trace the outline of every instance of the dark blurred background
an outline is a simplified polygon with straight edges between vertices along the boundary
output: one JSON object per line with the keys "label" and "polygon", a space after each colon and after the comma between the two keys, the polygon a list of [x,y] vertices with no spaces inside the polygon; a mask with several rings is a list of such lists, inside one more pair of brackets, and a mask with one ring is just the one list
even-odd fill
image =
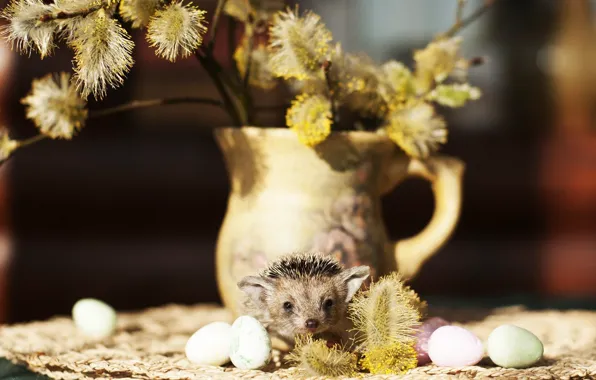
{"label": "dark blurred background", "polygon": [[[487,64],[472,70],[470,82],[484,90],[482,99],[454,112],[444,111],[449,123],[450,139],[442,152],[462,158],[467,163],[462,216],[454,237],[425,266],[412,285],[425,298],[439,302],[464,302],[469,299],[494,305],[529,301],[544,306],[596,307],[596,95],[596,0],[498,0],[492,9],[463,32],[465,56],[488,56]],[[178,105],[130,112],[91,121],[73,141],[45,141],[21,150],[0,171],[0,217],[3,233],[0,248],[0,318],[7,323],[68,314],[74,302],[81,297],[97,297],[124,311],[171,303],[219,302],[214,272],[214,246],[225,211],[229,186],[222,157],[213,139],[212,128],[228,124],[226,115],[216,109],[198,105]],[[447,29],[454,21],[456,0],[298,0],[302,9],[311,8],[320,15],[346,51],[364,51],[377,61],[398,59],[410,64],[413,49],[424,47],[434,35]],[[190,95],[218,97],[211,81],[193,57],[172,64],[157,58],[144,39],[144,33],[135,30],[135,65],[122,88],[109,91],[106,101],[89,103],[92,110],[137,99]],[[18,56],[2,42],[0,53],[0,117],[15,139],[34,136],[36,129],[25,117],[20,100],[29,91],[31,80],[51,72],[71,69],[71,51],[62,47],[50,58]],[[397,239],[415,234],[428,223],[434,206],[429,183],[411,179],[384,199],[384,217],[391,236]],[[284,125],[284,115],[265,114],[258,122],[265,125]],[[263,105],[278,103],[282,89],[258,98]],[[195,1],[212,16],[215,0]],[[227,48],[221,39],[216,53],[225,60]],[[485,0],[468,0],[468,13]]]}

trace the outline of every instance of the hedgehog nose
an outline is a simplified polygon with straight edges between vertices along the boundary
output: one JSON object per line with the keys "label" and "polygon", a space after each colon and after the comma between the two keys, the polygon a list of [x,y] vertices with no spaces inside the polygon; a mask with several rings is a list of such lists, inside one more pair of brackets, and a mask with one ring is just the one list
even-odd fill
{"label": "hedgehog nose", "polygon": [[319,326],[319,322],[317,320],[313,319],[308,319],[307,321],[306,319],[305,325],[307,329],[315,329]]}

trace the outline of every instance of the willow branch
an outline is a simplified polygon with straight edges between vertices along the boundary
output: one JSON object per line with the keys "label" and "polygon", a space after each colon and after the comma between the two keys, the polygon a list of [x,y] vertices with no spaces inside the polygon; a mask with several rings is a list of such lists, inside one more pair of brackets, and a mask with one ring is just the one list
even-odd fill
{"label": "willow branch", "polygon": [[484,0],[483,6],[479,8],[474,12],[466,18],[461,19],[458,23],[458,21],[448,30],[442,35],[446,37],[451,37],[483,15],[488,9],[495,4],[497,0]]}
{"label": "willow branch", "polygon": [[220,19],[227,0],[218,0],[216,8],[213,19],[212,25],[210,31],[210,35],[209,50],[213,50],[214,46]]}
{"label": "willow branch", "polygon": [[250,75],[250,71],[252,62],[252,51],[254,44],[254,37],[252,29],[254,27],[250,24],[250,33],[245,37],[248,39],[247,42],[246,52],[245,71],[243,81],[243,88],[246,90],[248,87]]}
{"label": "willow branch", "polygon": [[205,63],[207,63],[216,73],[220,74],[220,80],[233,91],[238,94],[242,92],[242,85],[239,81],[242,79],[237,79],[227,75],[224,69],[218,61],[213,55],[211,51],[207,49],[199,48],[195,55],[200,59],[197,55],[201,55],[205,59]]}
{"label": "willow branch", "polygon": [[338,122],[337,117],[338,114],[335,96],[334,85],[331,75],[330,70],[331,70],[332,62],[328,60],[323,63],[323,68],[326,81],[330,100],[331,100],[332,116],[332,120],[334,124]]}
{"label": "willow branch", "polygon": [[232,67],[233,74],[236,80],[239,81],[241,80],[237,65],[235,61],[234,57],[236,46],[236,39],[237,21],[233,18],[229,18],[228,31],[228,48],[229,62],[231,69]]}
{"label": "willow branch", "polygon": [[96,5],[76,11],[72,12],[61,11],[53,13],[45,14],[39,17],[39,22],[46,22],[54,20],[67,19],[82,16],[86,16],[105,7],[107,5],[102,3],[103,4]]}
{"label": "willow branch", "polygon": [[[145,100],[139,100],[106,109],[93,111],[89,114],[89,118],[97,118],[107,116],[132,110],[157,106],[167,105],[196,103],[216,106],[221,107],[223,106],[222,102],[214,99],[191,97],[181,97],[177,98],[172,98]],[[49,138],[50,137],[41,133],[30,138],[18,141],[17,149],[26,147]],[[289,107],[288,103],[281,105],[272,105],[255,107],[255,110],[267,112],[276,111]],[[4,164],[11,157],[7,157],[6,159],[0,161],[0,166]]]}
{"label": "willow branch", "polygon": [[251,66],[252,66],[252,52],[254,45],[253,25],[251,24],[247,25],[247,29],[248,35],[246,36],[247,40],[246,52],[245,71],[244,76],[242,79],[242,83],[243,103],[246,110],[247,116],[247,122],[252,125],[253,119],[252,110],[253,106],[253,102],[249,86]]}
{"label": "willow branch", "polygon": [[198,50],[195,55],[210,77],[223,100],[223,105],[229,115],[237,126],[243,125],[243,120],[240,116],[230,95],[227,91],[226,87],[223,82],[221,75],[223,72],[219,70],[214,59],[211,59],[211,56],[205,56]]}
{"label": "willow branch", "polygon": [[457,0],[456,20],[456,24],[460,24],[462,21],[464,9],[466,4],[467,0]]}
{"label": "willow branch", "polygon": [[40,134],[24,140],[18,141],[18,148],[22,148],[43,140],[47,138],[48,138],[48,136],[41,134]]}
{"label": "willow branch", "polygon": [[175,98],[154,99],[148,100],[137,100],[124,104],[113,107],[100,110],[90,111],[89,118],[103,117],[127,111],[144,108],[167,105],[184,104],[202,104],[223,107],[223,103],[219,100],[195,97],[179,97]]}

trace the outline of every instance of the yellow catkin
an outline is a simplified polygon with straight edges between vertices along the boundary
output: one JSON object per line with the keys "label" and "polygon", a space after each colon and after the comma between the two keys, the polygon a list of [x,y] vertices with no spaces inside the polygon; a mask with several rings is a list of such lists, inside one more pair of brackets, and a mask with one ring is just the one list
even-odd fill
{"label": "yellow catkin", "polygon": [[26,106],[26,117],[34,122],[41,133],[53,139],[71,139],[84,125],[88,115],[88,111],[86,107],[86,102],[79,94],[71,80],[70,73],[63,72],[58,74],[49,74],[41,78],[33,80],[30,92],[20,102]]}
{"label": "yellow catkin", "polygon": [[425,158],[439,149],[440,145],[446,143],[448,135],[445,120],[435,113],[433,106],[423,101],[412,99],[404,104],[399,104],[388,112],[386,123],[384,127],[388,137],[392,140],[410,156],[418,158]]}
{"label": "yellow catkin", "polygon": [[320,17],[312,12],[308,12],[299,17],[297,7],[295,11],[289,10],[275,14],[269,31],[270,35],[269,49],[271,54],[270,63],[272,72],[275,76],[287,79],[293,78],[299,80],[303,80],[323,75],[322,64],[330,51],[329,43],[332,39],[332,34],[321,21]]}
{"label": "yellow catkin", "polygon": [[319,95],[300,94],[295,99],[286,114],[286,122],[288,127],[296,132],[300,142],[308,146],[314,146],[325,140],[331,132],[332,119],[331,102],[326,97]]}
{"label": "yellow catkin", "polygon": [[394,343],[378,347],[373,347],[366,351],[359,362],[363,369],[368,370],[371,374],[386,375],[396,375],[403,374],[409,370],[416,368],[418,364],[417,355],[412,343],[408,344],[399,342]]}
{"label": "yellow catkin", "polygon": [[381,278],[378,282],[373,282],[367,291],[358,292],[349,307],[349,315],[354,324],[354,328],[357,334],[357,341],[365,351],[374,347],[384,347],[396,343],[409,344],[415,341],[416,327],[420,325],[420,313],[417,306],[414,306],[411,290],[405,288],[404,284],[397,275],[390,275]]}
{"label": "yellow catkin", "polygon": [[358,371],[356,354],[343,350],[337,345],[331,348],[327,346],[327,342],[321,339],[313,340],[312,335],[305,335],[296,337],[296,344],[294,349],[286,358],[286,360],[301,369],[306,375],[313,376],[344,377],[354,376]]}

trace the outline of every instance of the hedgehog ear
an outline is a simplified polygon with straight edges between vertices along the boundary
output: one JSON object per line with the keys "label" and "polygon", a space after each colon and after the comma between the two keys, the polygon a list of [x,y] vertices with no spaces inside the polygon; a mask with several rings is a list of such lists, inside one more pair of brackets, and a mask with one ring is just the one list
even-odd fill
{"label": "hedgehog ear", "polygon": [[369,277],[370,273],[370,268],[367,266],[359,266],[351,268],[342,271],[340,275],[347,288],[346,303],[350,301],[355,294],[360,288],[363,282]]}
{"label": "hedgehog ear", "polygon": [[263,295],[265,291],[272,290],[273,284],[269,281],[259,276],[246,276],[237,283],[238,288],[248,295],[252,300],[258,303],[262,302]]}

